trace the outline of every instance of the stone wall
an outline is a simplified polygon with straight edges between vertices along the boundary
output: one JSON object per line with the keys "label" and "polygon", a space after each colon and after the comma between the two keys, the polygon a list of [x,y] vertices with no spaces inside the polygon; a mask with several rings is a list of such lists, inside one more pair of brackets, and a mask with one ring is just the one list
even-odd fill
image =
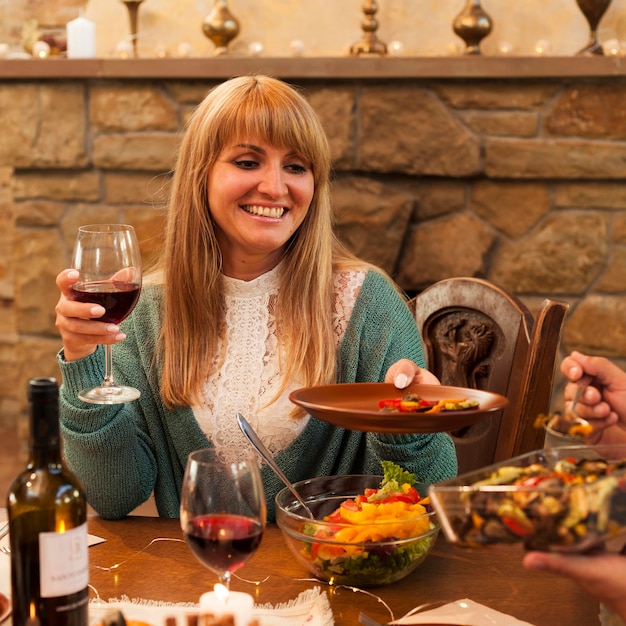
{"label": "stone wall", "polygon": [[[622,79],[518,80],[302,80],[297,80],[320,115],[330,138],[335,165],[334,195],[339,235],[359,254],[383,266],[411,294],[442,278],[458,275],[483,276],[515,292],[533,309],[547,296],[572,303],[562,344],[564,352],[575,348],[612,357],[621,364],[626,363],[626,188],[626,122],[623,113],[626,85]],[[34,375],[55,375],[59,340],[55,327],[56,273],[68,265],[77,225],[90,222],[125,221],[137,226],[146,257],[155,251],[163,220],[168,177],[185,120],[215,80],[68,79],[64,80],[8,80],[0,88],[0,301],[3,313],[0,325],[0,423],[10,424],[24,409],[25,380]]]}

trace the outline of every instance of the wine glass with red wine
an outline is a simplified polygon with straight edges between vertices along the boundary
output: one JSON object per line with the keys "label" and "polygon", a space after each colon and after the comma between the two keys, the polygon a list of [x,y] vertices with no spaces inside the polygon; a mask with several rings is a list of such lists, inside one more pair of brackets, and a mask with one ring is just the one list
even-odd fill
{"label": "wine glass with red wine", "polygon": [[[79,277],[72,287],[73,300],[98,304],[104,307],[106,313],[97,320],[104,322],[118,324],[130,314],[138,300],[142,284],[141,255],[133,226],[122,224],[94,224],[79,227],[73,253],[72,268],[78,270]],[[105,377],[102,383],[94,388],[81,391],[77,396],[83,401],[94,404],[116,404],[128,402],[137,399],[141,394],[136,388],[119,385],[115,382],[112,370],[112,345],[105,345]]]}
{"label": "wine glass with red wine", "polygon": [[189,455],[182,486],[180,513],[181,527],[188,546],[196,558],[219,577],[219,581],[228,589],[232,573],[241,568],[258,548],[265,528],[266,516],[266,503],[257,456],[238,448],[219,449],[211,448],[198,450]]}

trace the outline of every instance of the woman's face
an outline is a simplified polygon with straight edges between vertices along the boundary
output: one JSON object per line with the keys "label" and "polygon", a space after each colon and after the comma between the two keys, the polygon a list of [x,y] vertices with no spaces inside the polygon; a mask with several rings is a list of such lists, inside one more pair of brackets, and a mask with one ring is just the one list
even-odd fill
{"label": "woman's face", "polygon": [[282,257],[286,243],[301,224],[307,213],[314,194],[314,181],[310,164],[289,149],[277,148],[261,140],[246,140],[226,146],[208,174],[208,195],[209,209],[216,225],[218,241],[222,252],[225,274],[236,277],[249,278],[259,275],[276,266]]}

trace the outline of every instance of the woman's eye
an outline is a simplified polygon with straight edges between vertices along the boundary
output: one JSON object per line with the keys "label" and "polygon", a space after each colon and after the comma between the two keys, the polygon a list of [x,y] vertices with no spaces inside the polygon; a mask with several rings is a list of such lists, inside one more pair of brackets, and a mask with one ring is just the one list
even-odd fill
{"label": "woman's eye", "polygon": [[257,166],[258,166],[258,163],[253,160],[244,159],[240,160],[235,160],[234,163],[237,167],[244,169],[252,169]]}
{"label": "woman's eye", "polygon": [[290,170],[292,173],[296,174],[300,174],[304,173],[308,170],[307,169],[304,165],[298,164],[291,164],[286,166],[286,169]]}

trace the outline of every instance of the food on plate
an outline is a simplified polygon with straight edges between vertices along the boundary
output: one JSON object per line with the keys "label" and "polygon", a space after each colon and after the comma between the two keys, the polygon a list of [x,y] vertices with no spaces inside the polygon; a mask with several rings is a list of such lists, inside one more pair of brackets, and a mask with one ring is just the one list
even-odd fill
{"label": "food on plate", "polygon": [[[608,461],[601,459],[586,459],[562,458],[551,467],[538,462],[526,466],[502,465],[484,479],[475,482],[459,493],[465,509],[462,514],[452,516],[450,524],[460,543],[470,546],[498,543],[522,543],[527,550],[556,550],[571,547],[585,549],[606,538],[626,530],[626,460]],[[436,507],[438,497],[431,491]]]}
{"label": "food on plate", "polygon": [[444,411],[456,411],[479,408],[479,402],[476,400],[471,400],[466,398],[456,399],[427,400],[414,393],[408,393],[400,398],[384,399],[379,401],[378,405],[382,411],[403,412],[411,412],[436,413]]}
{"label": "food on plate", "polygon": [[[210,613],[203,612],[201,613],[188,613],[178,616],[165,616],[163,622],[164,626],[234,626],[235,622],[235,617],[231,614],[225,614],[220,616],[216,616]],[[158,626],[158,625],[134,619],[126,619],[122,611],[116,609],[106,613],[94,626]],[[257,619],[252,619],[248,626],[259,626]],[[162,608],[165,612],[166,607]]]}
{"label": "food on plate", "polygon": [[126,619],[122,612],[119,610],[111,610],[102,617],[101,621],[96,624],[96,626],[151,626],[149,623],[135,620]]}
{"label": "food on plate", "polygon": [[415,476],[390,461],[382,461],[384,476],[378,488],[366,488],[363,493],[344,500],[334,511],[323,518],[322,523],[314,521],[304,523],[301,533],[312,540],[303,542],[299,554],[313,565],[311,569],[320,578],[334,582],[365,586],[385,584],[399,579],[425,558],[436,538],[438,526],[433,519],[429,498],[421,498],[415,487]]}

